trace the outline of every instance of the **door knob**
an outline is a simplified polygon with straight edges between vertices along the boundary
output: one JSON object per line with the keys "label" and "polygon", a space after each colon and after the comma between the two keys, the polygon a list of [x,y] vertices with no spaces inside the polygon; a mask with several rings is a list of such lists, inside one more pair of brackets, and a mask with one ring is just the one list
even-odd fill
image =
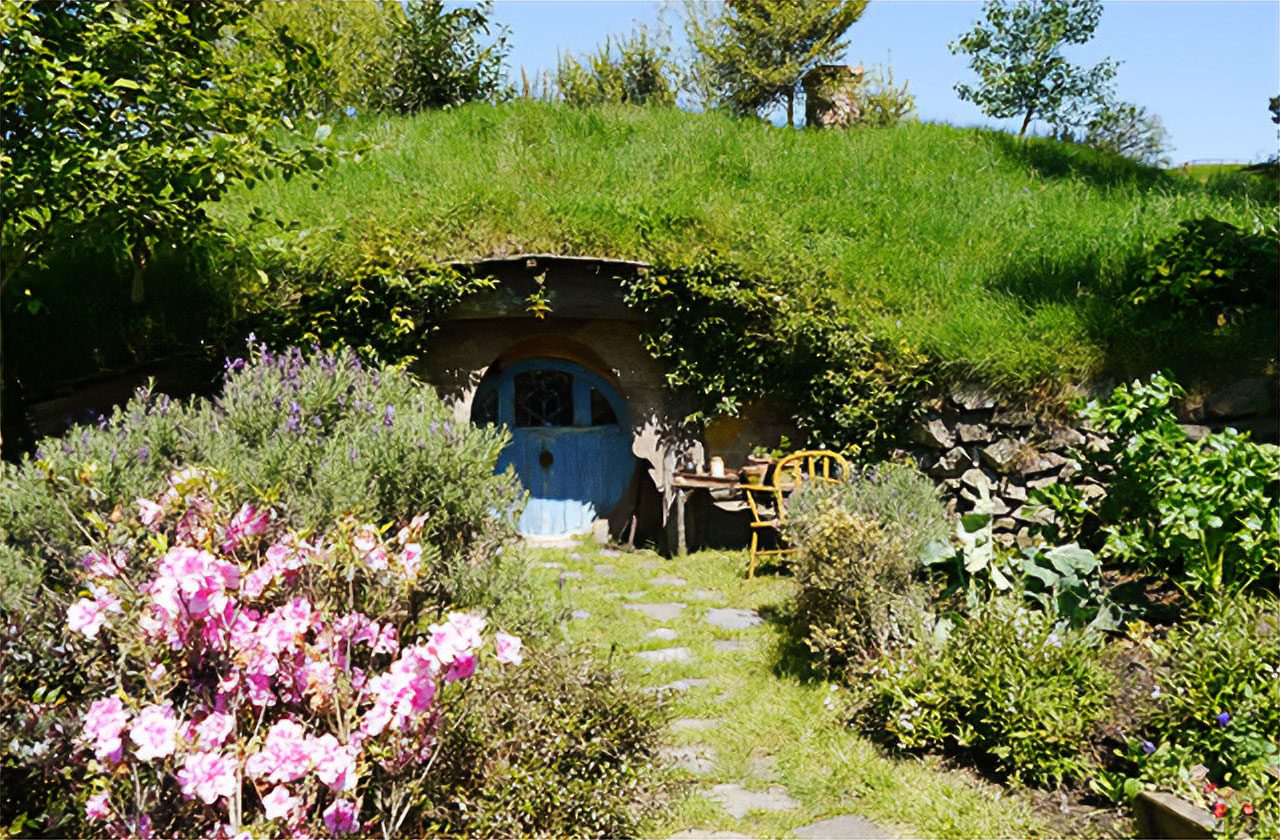
{"label": "door knob", "polygon": [[554,459],[549,450],[543,449],[539,457],[539,463],[544,469],[549,468],[552,464]]}

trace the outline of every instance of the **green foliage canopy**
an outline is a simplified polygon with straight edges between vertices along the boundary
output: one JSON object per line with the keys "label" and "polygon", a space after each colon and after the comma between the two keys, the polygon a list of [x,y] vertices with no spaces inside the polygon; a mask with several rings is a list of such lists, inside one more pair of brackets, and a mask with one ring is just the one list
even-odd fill
{"label": "green foliage canopy", "polygon": [[494,99],[505,91],[505,60],[509,49],[506,30],[500,27],[493,31],[491,2],[447,8],[441,0],[415,0],[406,5],[403,23],[398,24],[396,61],[391,78],[382,80],[392,89],[385,94],[390,98],[394,110],[400,113],[412,113],[427,109],[451,107],[468,102]]}
{"label": "green foliage canopy", "polygon": [[958,83],[955,88],[960,98],[978,105],[987,115],[998,118],[1024,117],[1018,136],[1023,137],[1034,118],[1054,123],[1069,107],[1099,95],[1116,72],[1116,63],[1108,58],[1088,70],[1070,63],[1060,52],[1067,44],[1083,44],[1091,39],[1102,14],[1101,0],[1038,0],[1028,3],[988,0],[983,6],[983,19],[950,46],[952,53],[969,55],[970,67],[978,74],[978,84]]}
{"label": "green foliage canopy", "polygon": [[254,37],[228,43],[232,61],[253,64],[263,59],[273,40],[289,40],[307,47],[315,59],[299,66],[285,81],[293,87],[293,99],[304,110],[332,116],[350,107],[361,113],[389,110],[393,104],[400,35],[408,28],[403,4],[389,0],[345,0],[341,2],[269,2],[260,4],[245,24]]}
{"label": "green foliage canopy", "polygon": [[647,105],[674,105],[678,75],[666,45],[649,34],[646,29],[641,28],[624,38],[615,40],[608,39],[594,52],[580,59],[570,55],[561,56],[556,74],[556,86],[564,100],[572,105],[624,104]]}
{"label": "green foliage canopy", "polygon": [[709,81],[716,103],[740,115],[757,115],[781,102],[785,105],[788,125],[794,125],[795,102],[800,93],[800,82],[807,71],[816,65],[832,61],[848,47],[843,35],[861,16],[867,4],[866,0],[814,0],[802,3],[789,0],[728,0],[720,12],[705,16],[689,15],[687,33],[697,53],[695,72]]}
{"label": "green foliage canopy", "polygon": [[206,207],[234,183],[257,181],[276,171],[287,176],[324,165],[331,156],[320,143],[299,136],[284,113],[288,79],[302,57],[298,52],[265,50],[261,61],[231,64],[216,44],[242,22],[251,7],[241,2],[182,4],[154,0],[125,4],[71,0],[36,4],[5,0],[0,8],[3,84],[0,201],[4,207],[0,288],[71,239],[124,242],[139,269],[148,261],[151,242],[193,239],[207,223]]}

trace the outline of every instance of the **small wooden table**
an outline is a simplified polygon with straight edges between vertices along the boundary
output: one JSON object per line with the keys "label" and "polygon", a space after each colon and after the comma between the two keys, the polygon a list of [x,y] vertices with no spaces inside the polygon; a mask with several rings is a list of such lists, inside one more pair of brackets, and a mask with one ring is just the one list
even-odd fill
{"label": "small wooden table", "polygon": [[737,490],[740,486],[740,481],[736,472],[722,477],[714,476],[704,473],[681,471],[672,472],[671,485],[676,493],[676,525],[677,553],[681,556],[687,555],[686,516],[685,509],[688,495],[698,489],[715,490]]}

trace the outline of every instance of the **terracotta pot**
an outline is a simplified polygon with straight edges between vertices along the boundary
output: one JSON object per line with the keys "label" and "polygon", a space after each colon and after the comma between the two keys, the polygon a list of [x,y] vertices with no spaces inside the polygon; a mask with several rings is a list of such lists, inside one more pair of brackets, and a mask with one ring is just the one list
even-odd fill
{"label": "terracotta pot", "polygon": [[761,485],[768,469],[768,464],[751,463],[740,469],[740,476],[743,483],[753,485]]}

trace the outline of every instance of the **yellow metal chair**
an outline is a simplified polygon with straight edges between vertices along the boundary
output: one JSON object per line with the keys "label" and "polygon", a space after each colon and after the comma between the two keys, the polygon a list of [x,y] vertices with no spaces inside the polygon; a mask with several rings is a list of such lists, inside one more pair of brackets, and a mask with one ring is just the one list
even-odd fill
{"label": "yellow metal chair", "polygon": [[[752,514],[749,578],[753,577],[760,556],[780,556],[798,550],[783,544],[782,529],[786,522],[786,497],[810,481],[836,483],[847,480],[850,473],[849,463],[838,453],[827,450],[807,450],[790,454],[774,464],[762,484],[740,484]],[[775,532],[777,548],[760,549],[761,535],[767,529]]]}

